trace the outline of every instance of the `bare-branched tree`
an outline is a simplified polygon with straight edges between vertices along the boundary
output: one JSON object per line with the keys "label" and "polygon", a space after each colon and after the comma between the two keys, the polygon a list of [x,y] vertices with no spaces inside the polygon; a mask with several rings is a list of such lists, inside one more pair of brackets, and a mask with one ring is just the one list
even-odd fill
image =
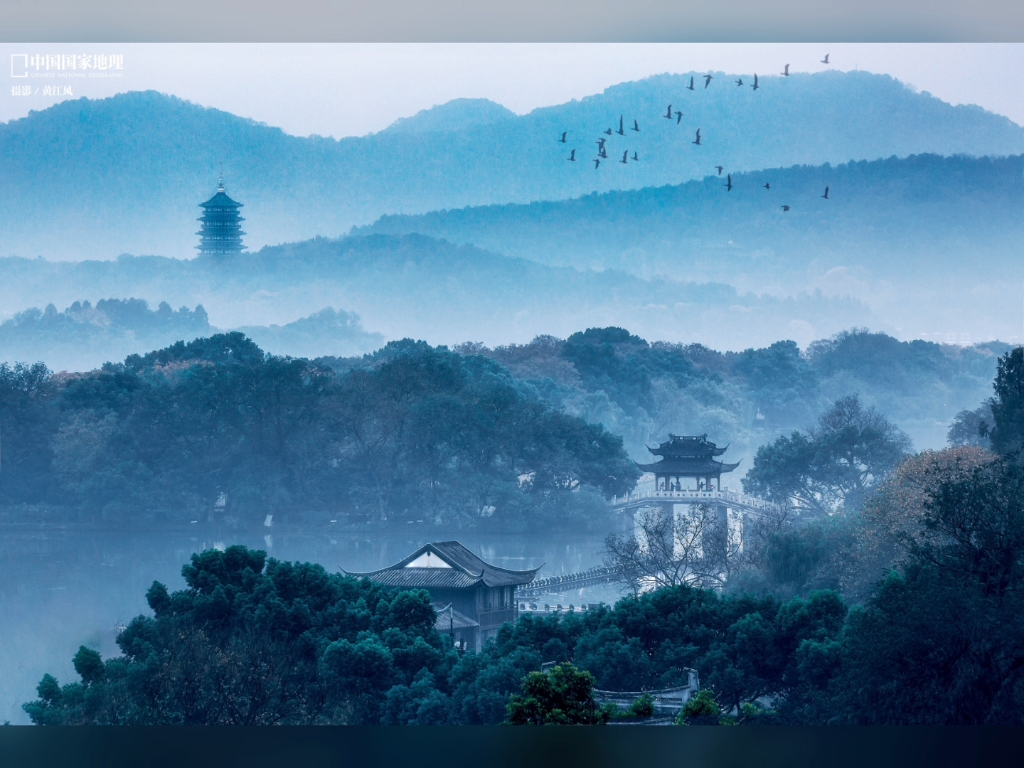
{"label": "bare-branched tree", "polygon": [[685,584],[701,588],[714,588],[723,586],[743,550],[739,530],[730,529],[729,521],[713,505],[689,505],[686,512],[675,514],[659,509],[641,509],[636,513],[634,531],[622,536],[610,535],[605,542],[605,564],[619,573],[620,579],[634,595],[652,589]]}

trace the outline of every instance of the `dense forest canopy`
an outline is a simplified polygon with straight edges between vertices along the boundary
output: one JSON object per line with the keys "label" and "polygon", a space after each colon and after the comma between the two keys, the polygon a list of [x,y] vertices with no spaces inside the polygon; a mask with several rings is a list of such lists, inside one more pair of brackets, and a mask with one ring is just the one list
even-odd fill
{"label": "dense forest canopy", "polygon": [[308,360],[268,355],[242,334],[232,333],[175,345],[82,375],[53,376],[42,366],[0,366],[4,439],[0,493],[6,505],[56,506],[72,511],[71,519],[148,522],[186,522],[220,513],[237,523],[251,522],[270,512],[283,521],[330,517],[379,522],[413,520],[464,527],[483,520],[514,530],[551,517],[588,522],[603,498],[631,489],[638,473],[622,449],[621,437],[552,407],[527,383],[515,379],[496,362],[411,342],[393,343],[342,373]]}
{"label": "dense forest canopy", "polygon": [[[688,683],[690,668],[698,670],[706,712],[684,711],[683,721],[701,715],[731,722],[803,724],[1021,724],[1024,705],[1021,586],[1024,575],[1024,475],[1016,452],[967,467],[957,461],[933,463],[920,496],[889,497],[889,521],[902,552],[874,577],[863,603],[852,607],[834,590],[783,600],[765,592],[703,590],[684,585],[667,587],[581,613],[523,618],[502,628],[480,653],[459,654],[436,626],[436,615],[425,592],[396,592],[309,564],[279,562],[239,546],[194,555],[182,571],[187,588],[173,593],[155,582],[146,595],[154,616],[138,616],[117,636],[121,655],[103,661],[98,651],[82,646],[73,663],[81,680],[63,685],[47,673],[37,687],[38,699],[23,706],[38,724],[472,724],[606,721],[611,713],[597,711],[589,689],[641,691]],[[538,678],[542,663],[558,662],[563,669]]]}
{"label": "dense forest canopy", "polygon": [[[816,447],[796,459],[816,469],[823,454],[838,469],[863,472],[857,491],[838,495],[830,512],[768,533],[718,591],[679,583],[636,593],[615,604],[568,615],[525,616],[504,626],[480,653],[461,654],[437,628],[436,613],[426,592],[398,592],[306,563],[282,563],[240,546],[194,554],[181,571],[187,588],[173,593],[156,581],[145,595],[154,616],[137,616],[117,638],[121,654],[104,661],[97,651],[82,645],[72,661],[81,681],[62,684],[45,674],[25,710],[37,724],[374,724],[601,723],[621,714],[597,708],[592,689],[641,691],[689,683],[689,669],[697,669],[703,690],[680,715],[679,723],[884,724],[1020,724],[1024,715],[1024,605],[1024,469],[1022,463],[1024,352],[1019,347],[1000,357],[989,408],[995,453],[970,444],[906,456],[907,440],[882,417],[848,397],[833,404],[802,439]],[[461,406],[485,429],[499,428],[502,462],[513,461],[523,437],[494,413],[531,407],[538,423],[553,417],[561,435],[583,434],[571,456],[547,453],[560,470],[528,475],[527,489],[567,491],[589,481],[604,494],[616,490],[616,467],[627,467],[618,441],[514,391],[495,362],[408,341],[349,366],[345,382],[365,418],[355,432],[379,438],[381,421],[422,436],[423,423],[371,405],[400,402],[412,414],[423,388],[442,409],[447,390],[471,389],[488,407]],[[266,384],[287,402],[289,375],[326,394],[330,367],[268,356],[239,334],[161,350],[103,371],[114,376],[173,370]],[[47,371],[40,367],[18,369],[22,410],[43,402]],[[604,329],[589,336],[641,348],[640,340],[620,329]],[[281,435],[280,413],[269,408],[258,422],[273,441]],[[111,409],[132,387],[95,388]],[[626,716],[649,717],[651,702],[640,697]],[[500,481],[490,457],[475,470]],[[821,578],[831,578],[833,589],[812,588]],[[772,464],[759,452],[755,470]]]}
{"label": "dense forest canopy", "polygon": [[271,356],[239,332],[180,343],[81,374],[53,374],[42,364],[0,366],[0,422],[3,430],[0,493],[4,514],[66,520],[189,522],[217,513],[244,525],[274,513],[280,521],[312,516],[379,522],[409,519],[456,526],[488,524],[515,531],[542,519],[552,525],[602,524],[606,498],[631,488],[637,473],[629,459],[649,460],[645,445],[673,433],[711,434],[738,458],[751,457],[755,448],[808,426],[833,401],[855,394],[865,409],[873,407],[924,445],[941,445],[955,413],[980,402],[989,391],[1000,346],[951,347],[853,330],[802,351],[792,341],[737,353],[720,353],[702,346],[648,342],[620,328],[592,329],[565,338],[539,337],[529,344],[494,348],[469,343],[454,350],[411,341],[393,342],[366,357],[307,359]]}

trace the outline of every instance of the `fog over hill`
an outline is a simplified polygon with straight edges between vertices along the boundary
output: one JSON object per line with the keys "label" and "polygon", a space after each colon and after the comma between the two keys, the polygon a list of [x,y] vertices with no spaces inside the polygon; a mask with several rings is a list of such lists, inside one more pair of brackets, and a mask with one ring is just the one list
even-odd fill
{"label": "fog over hill", "polygon": [[[156,254],[180,258],[194,255],[197,204],[211,195],[221,162],[230,194],[242,203],[249,248],[325,235],[333,237],[388,213],[414,214],[444,208],[573,198],[594,191],[636,189],[704,178],[717,163],[737,172],[799,164],[837,163],[918,153],[1004,155],[1024,152],[1024,129],[1005,118],[971,106],[952,106],[926,93],[917,93],[886,75],[834,72],[761,78],[759,91],[733,85],[734,74],[718,73],[710,88],[688,91],[689,75],[662,75],[612,86],[600,94],[515,117],[499,105],[463,99],[412,116],[375,135],[340,140],[289,136],[279,129],[153,92],[134,92],[107,99],[67,101],[0,126],[0,183],[7,192],[0,213],[0,254],[67,260],[116,257],[119,253]],[[609,161],[594,170],[595,140],[623,116],[625,134],[608,136]],[[678,122],[662,118],[669,104],[683,113]],[[616,163],[624,150],[638,153],[639,162]],[[697,128],[702,129],[702,147],[691,144]],[[580,162],[566,160],[574,147]]]}
{"label": "fog over hill", "polygon": [[[740,349],[789,337],[803,344],[856,325],[890,331],[861,301],[809,293],[783,298],[738,292],[727,284],[647,280],[615,270],[596,271],[545,265],[418,235],[396,236],[375,235],[335,239],[319,238],[221,260],[204,257],[187,261],[158,257],[121,257],[115,261],[53,262],[41,259],[0,258],[0,306],[11,312],[52,304],[66,307],[79,300],[124,295],[173,306],[202,304],[215,327],[284,325],[327,305],[358,313],[364,327],[389,339],[417,338],[445,345],[477,340],[491,345],[528,341],[540,334],[569,335],[582,327],[627,326],[651,338],[703,343],[722,349]],[[293,331],[316,336],[316,328]]]}
{"label": "fog over hill", "polygon": [[[356,232],[398,234],[416,232],[554,265],[621,270],[647,278],[660,274],[675,279],[730,283],[738,289],[784,295],[819,289],[827,295],[849,295],[864,301],[880,318],[898,329],[901,336],[960,341],[999,338],[1009,342],[1021,340],[1021,287],[1024,276],[1020,255],[1024,240],[1024,157],[985,158],[918,156],[837,165],[801,166],[732,174],[732,191],[717,174],[678,185],[588,195],[575,200],[443,210],[419,216],[390,216]],[[830,199],[821,199],[827,185]]]}
{"label": "fog over hill", "polygon": [[[87,371],[150,349],[214,334],[219,330],[211,325],[202,304],[192,310],[184,306],[175,311],[164,301],[154,311],[141,299],[102,299],[93,304],[89,301],[76,301],[61,312],[51,302],[43,310],[36,307],[20,312],[0,324],[0,363],[10,364],[43,362],[54,371]],[[313,357],[324,355],[353,356],[373,351],[384,343],[382,335],[363,331],[358,315],[329,307],[286,325],[248,326],[238,329],[268,352],[281,355]]]}

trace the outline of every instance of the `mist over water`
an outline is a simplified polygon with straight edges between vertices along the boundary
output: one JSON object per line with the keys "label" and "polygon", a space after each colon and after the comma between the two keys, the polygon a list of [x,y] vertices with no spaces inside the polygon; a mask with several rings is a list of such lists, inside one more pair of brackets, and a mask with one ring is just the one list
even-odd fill
{"label": "mist over water", "polygon": [[[390,566],[427,542],[456,539],[494,565],[519,571],[544,565],[537,578],[580,571],[603,564],[603,534],[501,535],[435,531],[432,527],[409,525],[410,532],[379,535],[321,530],[284,530],[274,527],[248,533],[205,526],[149,533],[93,530],[5,531],[0,542],[0,628],[0,720],[22,725],[30,722],[20,705],[35,698],[35,687],[46,672],[54,675],[62,684],[79,679],[70,661],[81,644],[99,651],[104,658],[121,654],[115,641],[117,625],[126,625],[136,614],[152,615],[144,596],[153,581],[161,581],[172,591],[186,588],[180,570],[194,552],[240,544],[267,551],[268,556],[280,560],[318,563],[333,574],[342,569],[359,572]],[[614,602],[620,594],[617,586],[610,584],[587,588],[539,602]]]}

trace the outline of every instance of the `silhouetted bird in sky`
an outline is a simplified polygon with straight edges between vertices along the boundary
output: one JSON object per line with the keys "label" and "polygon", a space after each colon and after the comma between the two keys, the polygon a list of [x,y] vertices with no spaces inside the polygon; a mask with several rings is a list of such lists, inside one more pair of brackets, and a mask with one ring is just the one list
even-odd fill
{"label": "silhouetted bird in sky", "polygon": [[762,186],[767,190],[770,190],[770,183],[765,182],[767,183],[766,184]]}
{"label": "silhouetted bird in sky", "polygon": [[607,159],[607,153],[605,147],[602,146],[599,152],[599,157],[604,158],[602,159]]}
{"label": "silhouetted bird in sky", "polygon": [[708,87],[713,77],[711,74],[707,74],[704,76],[705,80],[705,89]]}
{"label": "silhouetted bird in sky", "polygon": [[689,85],[687,87],[690,91],[694,90],[694,78],[695,77],[691,76]]}
{"label": "silhouetted bird in sky", "polygon": [[727,183],[725,186],[727,187],[727,191],[731,192],[733,185],[731,181],[731,174],[727,176]]}
{"label": "silhouetted bird in sky", "polygon": [[829,188],[830,187],[826,186],[824,194],[820,197],[827,200],[829,199]]}
{"label": "silhouetted bird in sky", "polygon": [[614,133],[613,132],[612,128],[608,128],[604,133],[609,136],[610,136]]}
{"label": "silhouetted bird in sky", "polygon": [[636,151],[634,151],[632,158],[633,161],[638,161],[638,155]]}
{"label": "silhouetted bird in sky", "polygon": [[783,73],[780,73],[784,76],[789,76],[789,64],[786,64],[784,68],[784,69]]}
{"label": "silhouetted bird in sky", "polygon": [[755,73],[754,78],[754,82],[751,86],[754,91],[755,89],[755,91],[759,89],[758,81],[758,77]]}
{"label": "silhouetted bird in sky", "polygon": [[826,54],[824,58],[820,63],[826,64],[826,65],[830,63],[829,60],[829,54]]}
{"label": "silhouetted bird in sky", "polygon": [[628,154],[628,150],[624,152],[623,157],[620,161],[620,163],[625,164],[627,164]]}
{"label": "silhouetted bird in sky", "polygon": [[671,119],[672,117],[672,105],[670,104],[669,103],[666,114],[663,116],[667,119]]}
{"label": "silhouetted bird in sky", "polygon": [[741,87],[743,84],[743,82],[741,78],[739,79],[737,79],[736,84]]}
{"label": "silhouetted bird in sky", "polygon": [[624,135],[624,130],[623,117],[624,116],[620,115],[620,119],[619,126],[617,133],[620,135]]}
{"label": "silhouetted bird in sky", "polygon": [[566,140],[567,132],[563,132],[560,141],[562,143],[567,143],[567,138]]}
{"label": "silhouetted bird in sky", "polygon": [[597,143],[599,150],[599,151],[603,149],[607,140],[603,138],[599,138],[596,143]]}
{"label": "silhouetted bird in sky", "polygon": [[719,176],[721,175],[724,169],[724,167],[719,165],[720,166],[715,166]]}
{"label": "silhouetted bird in sky", "polygon": [[634,121],[634,125],[632,129],[633,130],[637,132],[641,132],[639,127],[638,122],[635,118]]}
{"label": "silhouetted bird in sky", "polygon": [[700,129],[697,129],[696,133],[696,137],[694,141],[692,143],[696,145],[701,145],[701,134]]}
{"label": "silhouetted bird in sky", "polygon": [[790,210],[790,206],[786,205],[782,205],[784,206],[781,206],[783,211],[786,212],[787,212]]}
{"label": "silhouetted bird in sky", "polygon": [[571,154],[569,158],[568,157],[569,161],[575,162],[576,161],[575,154],[575,149],[571,149]]}
{"label": "silhouetted bird in sky", "polygon": [[680,124],[682,115],[684,114],[680,111],[677,111],[676,114],[677,125]]}
{"label": "silhouetted bird in sky", "polygon": [[595,163],[595,170],[599,167],[601,160],[596,158],[592,161]]}

